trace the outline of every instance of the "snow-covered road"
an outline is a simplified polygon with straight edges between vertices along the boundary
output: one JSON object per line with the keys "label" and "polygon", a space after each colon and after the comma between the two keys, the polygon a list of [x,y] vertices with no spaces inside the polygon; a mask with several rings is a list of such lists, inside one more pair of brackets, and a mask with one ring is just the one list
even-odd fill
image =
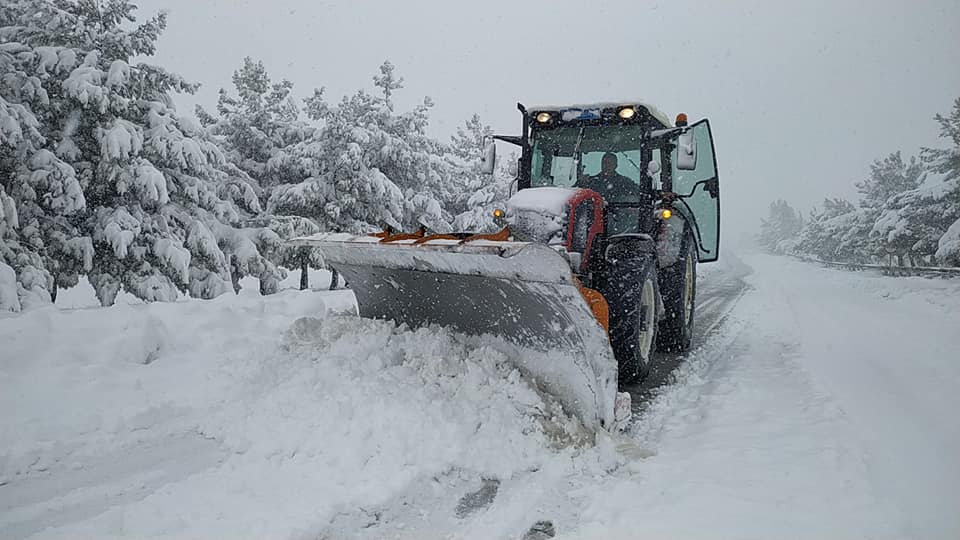
{"label": "snow-covered road", "polygon": [[787,259],[756,255],[747,259],[754,272],[745,278],[751,289],[733,310],[721,336],[700,350],[692,361],[682,367],[680,381],[659,395],[631,434],[656,456],[649,458],[630,476],[610,475],[593,495],[593,501],[577,520],[575,537],[630,537],[639,528],[652,537],[691,538],[889,538],[948,539],[960,537],[960,485],[957,467],[960,445],[954,413],[960,404],[956,389],[960,379],[960,284],[955,280],[897,279],[825,269]]}
{"label": "snow-covered road", "polygon": [[[698,288],[696,296],[695,325],[692,350],[701,350],[708,341],[726,321],[729,314],[748,289],[745,279],[753,270],[737,258],[723,261],[721,265],[701,265],[699,272]],[[687,355],[674,353],[655,353],[648,376],[639,384],[629,386],[625,389],[631,393],[633,409],[635,413],[641,413],[658,390],[670,383],[670,378],[676,369],[687,360]]]}
{"label": "snow-covered road", "polygon": [[850,440],[862,450],[864,463],[879,501],[897,510],[896,518],[906,535],[921,538],[960,538],[960,421],[956,420],[960,396],[960,289],[952,286],[958,280],[944,281],[913,278],[899,281],[875,276],[867,277],[824,269],[810,269],[801,263],[786,264],[779,259],[757,258],[750,263],[756,267],[756,287],[770,294],[769,317],[797,347],[797,363],[809,377],[831,399],[842,415]]}
{"label": "snow-covered road", "polygon": [[651,381],[633,391],[643,410],[627,433],[588,445],[550,414],[550,405],[501,363],[493,349],[438,329],[409,332],[383,323],[327,314],[349,306],[349,293],[283,293],[265,299],[249,293],[210,301],[60,312],[51,308],[0,320],[0,411],[0,505],[1,538],[520,538],[535,521],[548,520],[561,538],[881,538],[954,539],[960,537],[960,423],[952,417],[960,407],[960,281],[895,278],[831,270],[782,258],[753,255],[701,268],[697,349],[685,357],[662,357]]}

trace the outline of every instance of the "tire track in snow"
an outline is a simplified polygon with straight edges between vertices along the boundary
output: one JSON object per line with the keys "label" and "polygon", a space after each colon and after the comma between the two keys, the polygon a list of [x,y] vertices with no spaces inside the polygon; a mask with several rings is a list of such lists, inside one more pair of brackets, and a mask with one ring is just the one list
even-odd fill
{"label": "tire track in snow", "polygon": [[709,379],[707,372],[722,358],[730,355],[730,346],[742,334],[745,323],[742,318],[730,321],[730,313],[749,289],[739,275],[722,274],[703,282],[697,309],[698,332],[693,350],[686,354],[662,354],[656,360],[659,377],[644,385],[644,406],[651,396],[673,392],[673,396],[662,400],[652,410],[636,413],[638,420],[625,436],[606,437],[596,447],[579,450],[562,450],[541,469],[520,473],[509,479],[499,479],[496,495],[466,516],[456,516],[457,503],[487,481],[468,471],[455,469],[442,476],[420,479],[401,494],[374,508],[361,508],[339,514],[328,524],[306,530],[302,538],[410,538],[437,537],[475,538],[521,538],[527,529],[539,521],[549,521],[559,533],[576,529],[581,518],[582,504],[579,493],[589,492],[597,476],[632,463],[628,468],[642,466],[642,459],[651,455],[638,442],[641,431],[656,432],[656,426],[668,421],[672,412],[687,406],[695,406],[704,381]]}
{"label": "tire track in snow", "polygon": [[663,388],[671,383],[673,374],[687,361],[702,353],[706,348],[716,346],[709,341],[714,332],[723,325],[730,313],[747,291],[748,287],[742,278],[749,270],[748,268],[734,274],[717,274],[698,280],[698,290],[695,314],[693,345],[688,353],[658,353],[654,355],[649,373],[646,379],[639,384],[629,386],[624,389],[631,394],[634,415],[642,414],[650,400]]}
{"label": "tire track in snow", "polygon": [[144,440],[135,445],[123,447],[93,458],[72,459],[67,456],[46,470],[15,477],[0,488],[0,538],[11,539],[25,538],[50,527],[57,527],[98,515],[110,507],[127,504],[143,499],[167,483],[179,480],[191,474],[215,465],[223,460],[225,455],[218,442],[206,438],[195,432],[187,432],[182,434]]}

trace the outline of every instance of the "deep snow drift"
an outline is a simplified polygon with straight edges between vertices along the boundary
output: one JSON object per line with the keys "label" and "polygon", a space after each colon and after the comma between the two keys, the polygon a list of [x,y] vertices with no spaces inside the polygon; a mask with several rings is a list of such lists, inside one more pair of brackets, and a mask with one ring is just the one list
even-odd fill
{"label": "deep snow drift", "polygon": [[30,535],[65,538],[124,536],[274,538],[308,532],[342,513],[385,502],[415,483],[469,484],[482,478],[509,478],[518,471],[535,470],[555,455],[549,448],[568,446],[585,436],[513,371],[497,351],[478,340],[461,338],[439,328],[409,332],[389,323],[334,313],[353,309],[351,292],[305,293],[290,291],[262,298],[250,286],[240,296],[224,296],[209,302],[116,306],[106,309],[59,311],[51,306],[0,322],[3,355],[0,365],[0,409],[13,412],[0,418],[0,516],[0,537]]}
{"label": "deep snow drift", "polygon": [[[352,308],[351,292],[285,292],[260,298],[253,287],[215,300],[60,311],[49,307],[0,320],[0,408],[11,413],[0,417],[0,537],[319,538],[519,538],[537,520],[551,520],[560,538],[957,538],[960,534],[960,479],[955,466],[960,450],[960,425],[952,417],[959,408],[960,280],[895,278],[825,269],[786,258],[748,256],[747,290],[648,405],[627,433],[585,445],[583,434],[503,362],[493,347],[436,328],[409,332],[390,324],[339,314]],[[701,289],[739,269],[729,254],[721,265],[703,265]]]}

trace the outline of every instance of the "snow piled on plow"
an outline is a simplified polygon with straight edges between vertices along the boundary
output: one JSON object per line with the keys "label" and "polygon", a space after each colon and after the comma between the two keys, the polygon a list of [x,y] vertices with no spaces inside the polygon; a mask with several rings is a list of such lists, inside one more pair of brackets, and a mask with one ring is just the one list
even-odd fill
{"label": "snow piled on plow", "polygon": [[304,293],[289,291],[264,299],[252,293],[205,302],[184,302],[62,312],[50,307],[1,321],[0,408],[7,412],[0,420],[0,537],[76,538],[85,537],[283,538],[329,522],[340,513],[384,502],[415,483],[453,473],[471,478],[510,478],[572,449],[584,434],[518,374],[494,347],[435,327],[410,332],[391,323],[336,313],[354,309],[350,292]]}

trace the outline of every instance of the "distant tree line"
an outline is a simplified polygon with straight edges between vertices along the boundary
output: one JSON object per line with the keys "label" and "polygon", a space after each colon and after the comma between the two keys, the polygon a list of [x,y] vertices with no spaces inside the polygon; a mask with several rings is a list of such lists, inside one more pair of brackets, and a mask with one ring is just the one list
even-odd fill
{"label": "distant tree line", "polygon": [[319,254],[286,246],[285,239],[323,231],[366,233],[388,227],[411,230],[423,226],[435,231],[492,228],[489,208],[508,194],[510,176],[502,169],[493,181],[479,173],[480,144],[491,130],[474,114],[447,143],[426,135],[432,101],[427,97],[411,111],[397,111],[393,97],[404,86],[393,65],[385,61],[374,78],[374,92],[362,90],[331,104],[320,88],[299,102],[292,97],[293,83],[271,80],[263,64],[248,57],[234,74],[232,91],[221,89],[215,113],[197,109],[198,122],[175,111],[171,93],[194,93],[199,86],[159,66],[135,60],[155,53],[157,39],[167,24],[164,12],[140,22],[130,0],[5,0],[0,6],[0,310],[18,311],[26,306],[54,301],[58,290],[76,285],[86,275],[103,305],[111,305],[121,289],[147,301],[171,301],[180,294],[209,299],[236,288],[241,276],[257,277],[263,294],[275,293],[286,268],[321,268]]}
{"label": "distant tree line", "polygon": [[946,148],[922,148],[919,157],[903,158],[899,151],[874,162],[866,179],[856,184],[861,199],[854,203],[841,198],[827,199],[805,219],[784,201],[776,201],[770,205],[768,218],[762,219],[758,240],[761,246],[772,252],[809,255],[823,260],[863,263],[879,262],[913,266],[928,265],[960,266],[960,97],[949,115],[936,114],[935,119],[941,126],[940,137],[946,141]]}

